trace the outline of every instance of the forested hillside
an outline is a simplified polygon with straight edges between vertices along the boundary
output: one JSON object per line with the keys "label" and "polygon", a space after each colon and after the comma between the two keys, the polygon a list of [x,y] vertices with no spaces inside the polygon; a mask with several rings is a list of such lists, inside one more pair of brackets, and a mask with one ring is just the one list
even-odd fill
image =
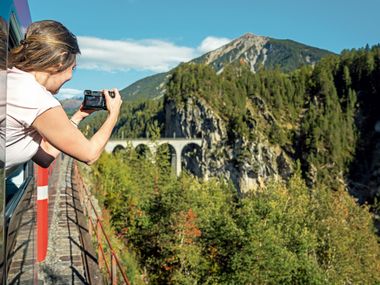
{"label": "forested hillside", "polygon": [[[208,174],[208,180],[185,173],[177,179],[172,172],[167,149],[163,148],[154,156],[144,156],[128,149],[114,156],[105,154],[92,169],[92,177],[97,196],[109,213],[111,224],[126,248],[124,262],[134,283],[163,284],[380,284],[380,247],[373,223],[380,178],[380,134],[377,126],[380,121],[380,46],[344,51],[338,56],[328,56],[314,66],[303,67],[286,73],[277,69],[253,73],[244,62],[228,65],[219,76],[210,66],[199,64],[183,64],[176,68],[168,82],[164,100],[125,104],[113,137],[149,136],[155,138],[176,130],[176,134],[191,137],[201,136],[208,142],[218,142],[217,150],[208,145],[202,151],[207,157],[207,162],[202,171]],[[260,182],[250,191],[241,192],[239,173],[247,173]],[[99,127],[102,114],[98,114],[92,121],[85,121],[81,127],[90,134]],[[371,205],[359,205],[367,201]],[[221,130],[210,130],[216,126]]]}
{"label": "forested hillside", "polygon": [[254,74],[243,64],[230,66],[219,76],[208,66],[189,64],[177,68],[168,84],[166,102],[174,101],[179,111],[189,97],[196,97],[204,99],[228,126],[228,134],[230,142],[236,139],[253,140],[258,137],[264,137],[272,144],[279,145],[292,159],[301,161],[303,174],[309,183],[326,183],[335,188],[345,180],[360,176],[358,171],[365,172],[370,170],[363,167],[372,163],[372,153],[379,135],[375,130],[375,125],[380,119],[378,108],[380,104],[380,49],[377,45],[371,49],[363,49],[355,51],[344,51],[341,56],[331,56],[323,59],[314,67],[304,67],[289,73],[284,73],[278,70],[263,70]]}
{"label": "forested hillside", "polygon": [[108,213],[115,234],[125,247],[119,251],[132,284],[362,284],[377,284],[380,280],[380,249],[373,225],[372,216],[366,207],[359,207],[353,198],[344,190],[333,191],[323,186],[308,188],[297,171],[287,183],[272,181],[258,191],[240,195],[232,185],[217,179],[202,181],[186,174],[177,179],[172,173],[166,150],[162,149],[154,159],[139,157],[135,151],[129,150],[116,156],[104,154],[91,172],[96,196]]}
{"label": "forested hillside", "polygon": [[[320,181],[330,181],[335,188],[345,180],[369,179],[370,165],[373,165],[371,154],[375,151],[378,134],[375,130],[376,122],[380,121],[380,113],[376,111],[380,103],[380,86],[379,47],[358,50],[343,51],[341,55],[325,58],[314,67],[304,67],[289,73],[284,73],[278,70],[262,70],[254,75],[245,64],[228,66],[220,76],[209,66],[193,64],[185,64],[178,67],[173,74],[168,84],[165,100],[138,102],[124,104],[119,121],[113,133],[113,137],[141,137],[163,135],[170,122],[165,126],[164,105],[173,100],[177,106],[184,105],[187,98],[202,98],[212,109],[214,113],[222,118],[228,129],[228,142],[232,142],[236,139],[251,140],[261,136],[271,144],[280,146],[293,160],[300,160],[304,176],[310,184]],[[95,114],[93,118],[83,123],[82,127],[90,135],[97,129],[105,114]]]}

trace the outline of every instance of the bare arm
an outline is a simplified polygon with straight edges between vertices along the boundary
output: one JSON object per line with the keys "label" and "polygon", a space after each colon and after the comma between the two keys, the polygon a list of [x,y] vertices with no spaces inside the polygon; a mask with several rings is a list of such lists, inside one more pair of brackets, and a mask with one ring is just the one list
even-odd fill
{"label": "bare arm", "polygon": [[54,157],[56,157],[59,153],[61,151],[75,158],[88,164],[92,163],[98,159],[110,137],[113,128],[117,121],[118,116],[121,104],[122,103],[119,92],[115,91],[116,96],[113,98],[109,97],[108,92],[105,92],[106,101],[109,114],[107,118],[101,127],[93,136],[89,141],[70,121],[62,108],[63,107],[56,107],[46,111],[36,118],[32,125],[46,139],[47,143],[45,147],[41,144],[45,152]]}
{"label": "bare arm", "polygon": [[[57,149],[53,146],[44,138],[42,138],[40,145],[37,152],[33,157],[32,160],[39,165],[43,167],[48,167],[61,152],[59,149]],[[77,127],[80,122],[86,117],[90,115],[90,114],[94,112],[94,110],[84,110],[82,104],[79,109],[70,119],[71,123],[72,123]]]}

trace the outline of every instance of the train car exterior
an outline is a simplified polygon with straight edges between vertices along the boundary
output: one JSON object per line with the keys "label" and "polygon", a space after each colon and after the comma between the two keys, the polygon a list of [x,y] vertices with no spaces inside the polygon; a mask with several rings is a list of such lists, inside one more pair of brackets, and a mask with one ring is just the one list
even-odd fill
{"label": "train car exterior", "polygon": [[[1,215],[0,222],[0,276],[1,284],[13,283],[8,278],[8,274],[12,260],[15,255],[14,248],[16,237],[21,227],[21,216],[25,209],[31,202],[31,195],[35,187],[34,182],[33,168],[31,163],[27,163],[19,167],[16,171],[9,173],[5,173],[5,159],[6,155],[5,146],[5,139],[6,135],[5,130],[6,105],[7,57],[8,51],[13,47],[18,44],[23,37],[27,27],[31,22],[31,18],[29,6],[27,0],[1,0],[0,3],[0,211]],[[33,246],[28,250],[33,251]],[[34,252],[30,252],[33,256]]]}

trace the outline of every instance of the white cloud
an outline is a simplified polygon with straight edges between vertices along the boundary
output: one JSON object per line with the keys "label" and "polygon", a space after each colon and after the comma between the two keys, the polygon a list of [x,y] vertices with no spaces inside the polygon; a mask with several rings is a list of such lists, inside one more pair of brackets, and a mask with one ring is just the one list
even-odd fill
{"label": "white cloud", "polygon": [[141,41],[127,40],[110,40],[91,37],[80,36],[78,39],[82,54],[79,58],[78,63],[78,68],[103,70],[108,71],[137,69],[138,70],[149,70],[155,72],[164,72],[175,66],[179,63],[188,61],[195,57],[194,49],[187,47],[177,46],[172,43],[160,40],[145,40]]}
{"label": "white cloud", "polygon": [[225,44],[231,40],[224,38],[208,37],[203,40],[199,47],[196,48],[176,45],[170,42],[156,39],[149,39],[137,41],[135,40],[113,40],[84,36],[79,36],[78,40],[81,51],[81,55],[78,59],[78,68],[108,71],[127,71],[132,69],[137,70],[147,70],[155,72],[165,72],[182,62],[186,62],[201,55],[206,52],[213,50]]}
{"label": "white cloud", "polygon": [[76,97],[78,97],[83,94],[83,90],[74,89],[70,88],[61,88],[59,92],[56,97],[57,99],[62,100],[71,98]]}
{"label": "white cloud", "polygon": [[210,36],[208,37],[207,37],[203,40],[198,48],[198,51],[202,54],[203,54],[216,49],[226,44],[231,41],[231,39],[225,38],[219,38]]}

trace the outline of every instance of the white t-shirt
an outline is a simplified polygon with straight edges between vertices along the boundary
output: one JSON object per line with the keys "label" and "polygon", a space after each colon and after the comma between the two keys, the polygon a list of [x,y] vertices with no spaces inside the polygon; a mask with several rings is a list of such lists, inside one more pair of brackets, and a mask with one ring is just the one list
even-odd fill
{"label": "white t-shirt", "polygon": [[60,106],[60,102],[43,86],[37,82],[33,74],[15,68],[8,69],[7,80],[7,92],[6,115],[6,170],[12,168],[32,158],[37,151],[42,138],[40,134],[32,126],[35,118],[47,110],[56,106]]}

